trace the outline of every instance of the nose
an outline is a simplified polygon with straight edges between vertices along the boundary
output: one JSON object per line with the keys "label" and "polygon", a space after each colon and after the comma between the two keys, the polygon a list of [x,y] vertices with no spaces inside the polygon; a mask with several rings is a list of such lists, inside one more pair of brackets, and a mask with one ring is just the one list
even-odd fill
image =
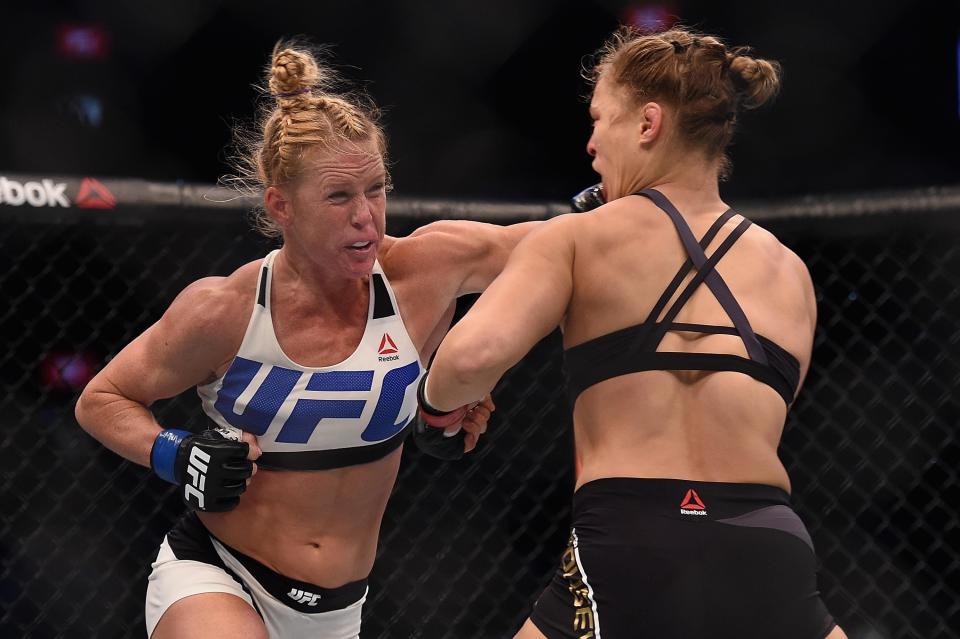
{"label": "nose", "polygon": [[587,142],[586,149],[587,154],[592,157],[596,157],[596,147],[594,142],[593,135],[591,135]]}
{"label": "nose", "polygon": [[373,213],[371,204],[365,194],[361,194],[359,200],[352,213],[350,222],[353,227],[358,229],[362,229],[373,221]]}

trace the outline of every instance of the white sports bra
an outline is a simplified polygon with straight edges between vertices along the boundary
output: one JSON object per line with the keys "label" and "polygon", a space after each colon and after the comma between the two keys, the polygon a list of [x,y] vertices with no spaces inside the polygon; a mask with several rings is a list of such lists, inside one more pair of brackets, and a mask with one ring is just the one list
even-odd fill
{"label": "white sports bra", "polygon": [[270,310],[272,267],[277,251],[273,251],[264,259],[258,281],[256,302],[240,349],[225,374],[214,382],[197,387],[205,413],[223,429],[238,428],[256,435],[263,454],[256,462],[264,468],[283,470],[321,470],[371,462],[380,459],[401,445],[417,410],[416,387],[423,371],[415,348],[399,314],[396,299],[378,261],[370,277],[370,298],[365,332],[355,352],[338,364],[315,368],[298,365],[283,353],[275,334]]}

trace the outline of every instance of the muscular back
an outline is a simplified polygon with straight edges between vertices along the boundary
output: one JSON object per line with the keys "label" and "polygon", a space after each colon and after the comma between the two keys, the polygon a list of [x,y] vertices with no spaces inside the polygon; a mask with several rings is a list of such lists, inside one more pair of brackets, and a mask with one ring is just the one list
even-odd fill
{"label": "muscular back", "polygon": [[[781,396],[768,386],[739,372],[645,371],[607,379],[586,389],[575,402],[574,419],[580,469],[579,484],[603,476],[681,477],[693,480],[766,483],[789,489],[788,479],[776,452],[787,409]],[[573,287],[564,326],[564,344],[566,349],[623,328],[642,323],[687,257],[675,226],[667,215],[643,197],[631,196],[615,202],[570,224],[574,236]],[[815,308],[811,282],[802,261],[764,230],[753,224],[722,259],[716,269],[742,307],[754,331],[783,347],[801,363],[801,380],[808,367],[815,322]],[[743,341],[736,335],[668,332],[657,350],[666,351],[747,355]],[[677,315],[675,322],[732,326],[732,322],[709,288],[701,285]],[[701,203],[674,200],[698,240],[727,207],[718,201]],[[738,216],[727,222],[705,252],[708,257],[741,220]]]}

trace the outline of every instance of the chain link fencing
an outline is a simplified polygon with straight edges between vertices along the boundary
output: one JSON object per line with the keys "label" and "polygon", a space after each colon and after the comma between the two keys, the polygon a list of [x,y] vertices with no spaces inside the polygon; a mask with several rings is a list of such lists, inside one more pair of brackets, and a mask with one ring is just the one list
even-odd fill
{"label": "chain link fencing", "polygon": [[[956,424],[960,423],[960,190],[745,205],[742,210],[778,235],[809,264],[819,303],[819,323],[811,372],[788,421],[780,451],[793,482],[795,507],[812,534],[821,564],[820,588],[828,606],[852,639],[960,638],[960,443]],[[0,290],[6,303],[0,318],[5,347],[0,354],[0,501],[0,637],[142,637],[146,576],[161,539],[182,510],[170,486],[105,449],[76,426],[72,408],[82,381],[151,323],[187,283],[202,276],[226,273],[272,248],[248,229],[234,202],[215,206],[180,196],[153,206],[119,197],[116,209],[47,209],[0,205]],[[361,635],[364,639],[512,637],[557,566],[568,532],[573,476],[573,443],[560,366],[560,339],[554,333],[509,373],[494,393],[498,408],[478,452],[457,463],[439,462],[407,445],[397,486],[386,513]],[[154,407],[164,426],[200,428],[204,422],[196,395],[190,392]],[[390,232],[402,236],[445,208],[437,203],[397,200],[391,204]],[[564,208],[554,205],[518,207],[452,203],[457,217],[546,217]]]}

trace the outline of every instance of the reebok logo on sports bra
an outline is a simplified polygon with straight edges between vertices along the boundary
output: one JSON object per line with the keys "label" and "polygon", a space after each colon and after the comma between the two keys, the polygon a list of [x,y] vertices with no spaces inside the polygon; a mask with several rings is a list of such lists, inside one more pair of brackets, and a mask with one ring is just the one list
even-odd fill
{"label": "reebok logo on sports bra", "polygon": [[298,365],[283,352],[274,332],[270,305],[274,251],[264,259],[256,291],[256,303],[240,349],[225,374],[213,383],[198,387],[205,413],[219,425],[238,428],[257,436],[263,454],[256,463],[267,469],[320,470],[370,462],[382,458],[401,445],[417,411],[416,386],[423,372],[418,353],[405,328],[392,291],[379,263],[375,264],[369,283],[370,297],[365,331],[355,351],[340,363],[320,368]]}

